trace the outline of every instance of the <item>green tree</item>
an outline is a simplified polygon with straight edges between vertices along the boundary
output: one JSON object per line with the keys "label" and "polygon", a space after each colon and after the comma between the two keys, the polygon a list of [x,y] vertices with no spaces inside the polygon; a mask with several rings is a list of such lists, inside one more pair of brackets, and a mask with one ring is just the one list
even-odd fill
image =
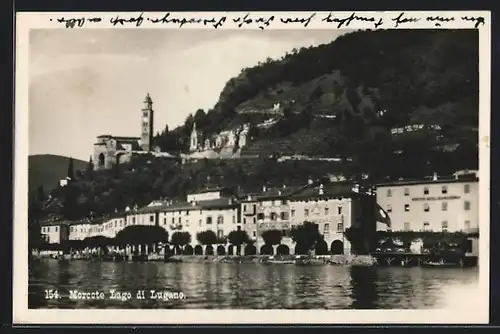
{"label": "green tree", "polygon": [[137,246],[138,245],[151,245],[155,248],[158,243],[168,243],[169,235],[167,231],[163,228],[159,226],[155,225],[151,226],[145,225],[133,225],[131,226],[126,226],[123,230],[119,231],[113,240],[114,244],[122,246],[131,245]]}
{"label": "green tree", "polygon": [[171,237],[170,244],[174,246],[175,248],[181,252],[182,252],[185,246],[191,243],[191,234],[188,232],[184,232],[178,231],[173,233]]}
{"label": "green tree", "polygon": [[71,158],[70,156],[68,164],[68,168],[67,177],[71,179],[72,181],[74,178],[74,164],[72,156]]}
{"label": "green tree", "polygon": [[207,231],[198,232],[196,238],[197,236],[197,240],[201,245],[210,246],[217,243],[217,235],[211,230],[205,230]]}
{"label": "green tree", "polygon": [[44,191],[43,186],[40,186],[35,193],[31,194],[28,205],[28,248],[30,252],[35,249],[39,249],[44,246],[45,240],[42,238],[41,231],[40,221],[43,217],[44,213],[43,209],[46,196]]}
{"label": "green tree", "polygon": [[261,236],[264,241],[265,244],[268,245],[272,246],[281,244],[282,236],[282,230],[271,229],[270,230],[266,230],[262,232]]}
{"label": "green tree", "polygon": [[249,237],[246,231],[242,230],[240,226],[239,227],[238,225],[237,230],[232,231],[228,234],[227,238],[232,245],[236,246],[236,255],[241,255],[241,248],[242,244],[250,242],[249,241]]}
{"label": "green tree", "polygon": [[301,254],[308,254],[315,246],[317,242],[321,240],[321,235],[318,229],[318,225],[311,222],[305,221],[304,223],[293,228],[290,232],[292,240],[296,243],[297,251],[296,253]]}

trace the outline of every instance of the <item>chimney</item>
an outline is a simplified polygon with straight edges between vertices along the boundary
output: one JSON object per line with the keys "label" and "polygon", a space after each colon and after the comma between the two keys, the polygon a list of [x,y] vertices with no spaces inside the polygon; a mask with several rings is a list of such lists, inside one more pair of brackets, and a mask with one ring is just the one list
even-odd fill
{"label": "chimney", "polygon": [[191,202],[192,206],[196,206],[196,201],[193,201]]}
{"label": "chimney", "polygon": [[324,193],[324,188],[323,184],[320,184],[319,189],[319,193],[318,191],[319,195],[323,195]]}
{"label": "chimney", "polygon": [[286,185],[284,183],[282,187],[284,190],[286,187]]}
{"label": "chimney", "polygon": [[262,187],[262,192],[266,192],[267,189],[265,185]]}
{"label": "chimney", "polygon": [[311,185],[313,184],[313,181],[310,177],[308,180],[308,184]]}
{"label": "chimney", "polygon": [[228,204],[231,205],[233,204],[233,199],[231,198],[228,199]]}
{"label": "chimney", "polygon": [[433,178],[432,179],[433,181],[437,181],[438,177],[436,172],[433,173]]}

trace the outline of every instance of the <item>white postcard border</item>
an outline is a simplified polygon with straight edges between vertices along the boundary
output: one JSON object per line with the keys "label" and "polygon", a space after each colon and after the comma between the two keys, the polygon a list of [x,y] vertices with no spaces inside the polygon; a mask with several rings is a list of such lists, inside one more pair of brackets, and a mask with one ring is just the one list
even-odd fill
{"label": "white postcard border", "polygon": [[[444,324],[487,323],[489,319],[489,275],[490,143],[491,49],[491,13],[486,11],[423,12],[404,12],[407,17],[421,18],[420,22],[408,22],[395,28],[393,19],[402,12],[332,12],[335,17],[348,17],[352,14],[367,17],[384,18],[380,29],[455,29],[474,28],[472,22],[460,18],[480,16],[486,21],[479,27],[480,91],[480,119],[479,140],[480,148],[479,215],[481,235],[480,242],[479,285],[475,298],[482,303],[477,304],[470,300],[461,300],[459,308],[440,310],[240,310],[167,310],[159,309],[149,310],[83,309],[73,310],[51,309],[28,309],[27,197],[28,191],[28,103],[29,29],[65,29],[64,25],[56,21],[58,17],[75,18],[86,18],[101,17],[102,21],[98,23],[85,22],[83,26],[72,29],[112,28],[117,29],[215,29],[212,25],[187,23],[181,28],[174,24],[153,24],[145,19],[139,28],[133,23],[112,25],[109,21],[116,17],[137,17],[140,13],[17,13],[16,18],[16,58],[14,179],[13,274],[13,320],[15,324],[132,324],[208,324],[229,323],[252,324],[268,323],[311,324],[360,324],[367,323],[378,324],[401,323]],[[265,22],[246,24],[239,29],[337,29],[336,25],[323,22],[318,18],[327,16],[328,12],[315,12],[315,18],[306,27],[300,23],[282,23],[279,18],[310,17],[314,12],[271,13],[259,12],[252,13],[230,12],[179,13],[170,13],[178,18],[217,17],[226,16],[226,22],[217,29],[238,29],[232,18],[248,14],[252,17],[276,17],[268,26],[258,27]],[[373,29],[374,22],[352,20],[346,29]],[[426,21],[429,16],[452,17],[457,18],[436,28],[435,21]],[[162,17],[166,13],[143,13],[143,17]]]}

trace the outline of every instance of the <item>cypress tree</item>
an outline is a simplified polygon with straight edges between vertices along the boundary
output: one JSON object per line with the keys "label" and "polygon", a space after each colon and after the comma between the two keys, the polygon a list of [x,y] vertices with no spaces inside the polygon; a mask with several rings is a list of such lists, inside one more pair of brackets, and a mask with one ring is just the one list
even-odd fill
{"label": "cypress tree", "polygon": [[73,158],[71,157],[70,156],[69,160],[67,176],[69,178],[72,180],[74,179],[74,175]]}

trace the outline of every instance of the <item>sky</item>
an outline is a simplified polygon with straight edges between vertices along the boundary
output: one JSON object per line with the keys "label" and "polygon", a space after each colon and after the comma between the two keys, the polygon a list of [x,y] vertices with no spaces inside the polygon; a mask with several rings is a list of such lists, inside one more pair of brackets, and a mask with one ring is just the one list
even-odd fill
{"label": "sky", "polygon": [[342,34],[337,30],[196,30],[150,29],[40,29],[30,32],[29,77],[29,154],[53,154],[88,160],[93,150],[93,144],[97,135],[106,134],[121,136],[139,136],[142,103],[146,94],[150,94],[153,101],[155,132],[160,131],[168,125],[171,129],[183,123],[187,116],[200,108],[206,110],[214,106],[226,82],[231,78],[239,74],[242,68],[250,67],[267,58],[279,58],[292,49],[328,43]]}

